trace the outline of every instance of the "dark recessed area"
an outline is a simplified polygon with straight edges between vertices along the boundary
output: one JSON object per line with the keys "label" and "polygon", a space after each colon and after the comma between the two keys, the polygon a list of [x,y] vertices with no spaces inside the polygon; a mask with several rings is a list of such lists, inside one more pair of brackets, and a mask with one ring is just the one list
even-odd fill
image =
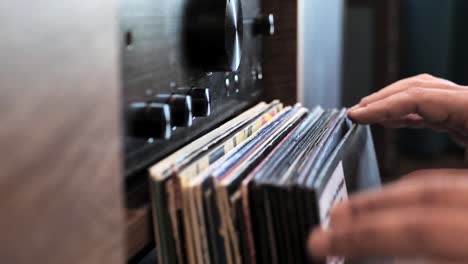
{"label": "dark recessed area", "polygon": [[131,48],[133,44],[134,39],[133,34],[131,31],[127,31],[125,34],[125,42],[126,48]]}

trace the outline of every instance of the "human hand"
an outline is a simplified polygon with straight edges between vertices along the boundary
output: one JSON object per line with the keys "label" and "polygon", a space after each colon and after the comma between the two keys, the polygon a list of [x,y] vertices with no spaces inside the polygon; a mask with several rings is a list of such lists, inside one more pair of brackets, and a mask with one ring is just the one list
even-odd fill
{"label": "human hand", "polygon": [[315,257],[336,256],[344,256],[348,258],[375,257],[401,257],[405,258],[422,257],[434,260],[438,263],[446,263],[454,261],[458,263],[468,263],[468,170],[426,170],[412,173],[398,182],[388,185],[381,190],[358,194],[340,204],[331,212],[330,229],[325,231],[319,228],[313,231],[308,242],[309,253]]}
{"label": "human hand", "polygon": [[447,131],[456,142],[461,145],[466,147],[468,142],[468,88],[443,79],[437,78],[427,74],[423,74],[397,82],[367,97],[363,98],[359,104],[351,108],[348,114],[351,119],[362,124],[372,124],[377,123],[387,127],[399,128],[403,127],[416,128],[423,128],[425,127],[440,131]]}

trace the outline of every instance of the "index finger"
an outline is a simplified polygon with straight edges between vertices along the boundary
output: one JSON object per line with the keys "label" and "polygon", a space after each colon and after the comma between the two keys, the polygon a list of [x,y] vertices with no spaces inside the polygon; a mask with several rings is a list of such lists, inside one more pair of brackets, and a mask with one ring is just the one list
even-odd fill
{"label": "index finger", "polygon": [[461,90],[466,89],[452,82],[426,74],[422,74],[417,76],[401,80],[386,87],[368,96],[363,98],[356,107],[362,107],[374,102],[378,101],[397,93],[407,90],[411,88],[420,87],[431,89],[438,89],[457,90]]}
{"label": "index finger", "polygon": [[364,107],[360,107],[355,109],[351,109],[348,114],[350,118],[359,123],[365,124],[380,123],[385,121],[398,119],[410,114],[417,114],[429,122],[443,123],[452,121],[449,117],[458,118],[466,112],[468,93],[465,91],[455,91],[439,89],[413,88],[396,94],[370,104]]}

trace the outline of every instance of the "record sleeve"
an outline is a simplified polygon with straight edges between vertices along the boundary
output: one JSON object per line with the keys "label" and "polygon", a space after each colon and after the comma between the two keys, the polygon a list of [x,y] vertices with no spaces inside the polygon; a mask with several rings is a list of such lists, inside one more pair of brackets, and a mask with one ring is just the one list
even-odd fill
{"label": "record sleeve", "polygon": [[[360,184],[359,179],[366,178],[367,187],[377,186],[380,185],[380,177],[375,157],[375,153],[369,127],[367,126],[352,125],[351,127],[327,160],[314,181],[312,186],[307,186],[311,196],[317,206],[316,213],[318,216],[316,222],[311,223],[311,228],[315,225],[321,225],[326,228],[328,224],[330,210],[339,202],[347,198],[348,192],[353,190],[353,184]],[[338,258],[329,258],[327,263],[343,263],[343,260]]]}
{"label": "record sleeve", "polygon": [[316,107],[301,124],[288,134],[260,164],[243,180],[241,189],[242,193],[242,199],[245,225],[247,232],[246,237],[247,241],[245,243],[247,244],[250,263],[268,263],[270,254],[265,251],[267,250],[258,250],[262,241],[258,238],[267,237],[267,231],[261,227],[266,227],[257,221],[257,216],[262,214],[263,210],[253,197],[255,195],[260,195],[254,191],[255,187],[253,184],[253,180],[258,174],[262,170],[271,162],[275,162],[277,155],[281,155],[286,152],[285,149],[289,143],[298,140],[300,136],[307,130],[310,125],[316,122],[323,113],[322,108]]}
{"label": "record sleeve", "polygon": [[[274,157],[264,166],[264,169],[258,171],[254,179],[253,197],[257,205],[260,210],[256,210],[256,220],[252,224],[258,223],[254,228],[267,235],[269,243],[260,238],[257,246],[260,250],[265,251],[262,255],[266,256],[271,255],[273,259],[270,261],[283,261],[293,255],[298,255],[292,253],[293,248],[285,243],[296,243],[301,240],[285,239],[292,236],[297,232],[288,232],[284,230],[290,223],[286,225],[280,221],[286,217],[280,215],[285,213],[280,208],[286,208],[286,205],[280,206],[274,201],[281,201],[282,204],[286,199],[278,199],[275,185],[280,185],[279,180],[285,175],[283,175],[294,162],[300,153],[313,146],[320,138],[322,132],[336,113],[333,111],[326,111],[314,122],[308,122],[304,124],[304,129],[294,137],[291,141],[284,144],[283,150],[278,151]],[[298,220],[303,220],[300,216]],[[296,247],[301,245],[292,245]],[[296,218],[290,219],[295,220]]]}
{"label": "record sleeve", "polygon": [[[151,168],[151,189],[156,243],[159,262],[164,263],[252,264],[259,263],[310,263],[305,247],[309,232],[317,225],[327,228],[330,210],[347,197],[349,192],[380,185],[378,168],[369,127],[353,124],[346,116],[346,109],[323,110],[319,106],[310,112],[300,105],[283,108],[280,102],[275,101],[270,104],[260,104],[243,113],[243,117],[234,119],[199,140],[195,141]],[[332,263],[345,263],[343,258],[331,257],[325,262],[312,261],[313,264]]]}
{"label": "record sleeve", "polygon": [[[233,256],[229,254],[233,252],[228,251],[230,252],[226,252],[230,255],[227,257]],[[259,139],[259,137],[257,137],[254,139],[258,141]],[[242,149],[241,146],[238,146],[237,149]],[[248,143],[246,142],[242,143],[245,145]],[[232,153],[237,153],[234,151],[233,151]],[[232,155],[234,154],[230,154]]]}
{"label": "record sleeve", "polygon": [[[206,146],[211,142],[216,143],[228,133],[241,127],[250,121],[253,115],[255,117],[268,110],[270,107],[275,106],[282,109],[282,106],[277,100],[268,105],[264,103],[260,103],[237,117],[180,150],[150,168],[151,192],[151,196],[156,245],[158,252],[164,252],[164,254],[158,254],[158,261],[161,263],[175,263],[176,256],[173,230],[170,221],[171,218],[167,209],[167,197],[166,184],[172,173],[172,169],[175,165],[179,164],[203,151]],[[185,260],[179,258],[179,263],[185,263]],[[182,252],[183,249],[179,246],[178,251]]]}
{"label": "record sleeve", "polygon": [[[323,146],[333,146],[329,142],[336,130],[340,130],[344,121],[346,111],[325,111],[316,122],[305,124],[305,128],[302,133],[296,132],[296,136],[284,144],[263,164],[263,168],[257,169],[249,193],[249,200],[256,205],[255,212],[250,211],[251,223],[258,234],[255,244],[255,248],[261,251],[261,255],[266,257],[261,261],[278,262],[292,261],[303,262],[308,260],[303,246],[310,230],[310,222],[314,220],[315,215],[314,204],[310,202],[309,197],[310,191],[297,184],[298,177],[306,162],[315,158],[316,153],[328,155]],[[314,178],[314,174],[308,176]]]}
{"label": "record sleeve", "polygon": [[[191,223],[197,220],[190,217],[190,201],[188,195],[185,194],[189,181],[199,175],[200,168],[208,168],[211,162],[217,161],[217,159],[213,159],[213,154],[218,150],[214,150],[196,160],[189,163],[181,167],[173,177],[173,179],[176,183],[176,191],[181,198],[182,203],[178,205],[180,212],[180,218],[182,221],[177,223],[176,227],[181,225],[184,230],[185,239],[178,239],[181,241],[185,241],[189,262],[193,263],[197,257],[199,260],[201,253],[198,240],[201,237],[200,230]],[[259,129],[245,141],[241,143],[238,147],[246,145],[252,141],[258,140],[260,134],[265,133],[273,128],[278,120],[282,120],[286,118],[291,110],[287,107],[284,111],[273,117]],[[244,130],[251,134],[251,125]],[[230,144],[230,139],[226,142]]]}
{"label": "record sleeve", "polygon": [[242,242],[239,238],[239,230],[236,229],[234,223],[237,219],[232,214],[235,210],[234,204],[230,201],[233,201],[238,193],[241,182],[254,165],[260,163],[262,158],[277,144],[281,141],[281,140],[289,131],[295,127],[305,113],[300,112],[292,117],[290,121],[279,127],[269,136],[264,140],[259,140],[258,146],[248,153],[241,154],[234,158],[231,165],[228,161],[226,167],[222,167],[212,175],[220,180],[217,186],[216,193],[218,198],[218,202],[222,217],[222,229],[226,231],[227,235],[227,239],[231,245],[235,262],[233,263],[237,263],[241,261],[240,248],[242,248]]}

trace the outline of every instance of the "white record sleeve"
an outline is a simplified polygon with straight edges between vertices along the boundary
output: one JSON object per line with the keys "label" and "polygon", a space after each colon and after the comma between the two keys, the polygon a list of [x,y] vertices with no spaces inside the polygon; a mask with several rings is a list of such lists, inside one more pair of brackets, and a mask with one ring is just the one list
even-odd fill
{"label": "white record sleeve", "polygon": [[[348,199],[348,193],[345,180],[344,171],[343,167],[342,162],[340,162],[333,173],[325,187],[319,200],[319,204],[320,220],[322,228],[327,229],[329,226],[330,211],[339,203],[344,200]],[[327,257],[327,264],[344,264],[344,259],[339,257]]]}

